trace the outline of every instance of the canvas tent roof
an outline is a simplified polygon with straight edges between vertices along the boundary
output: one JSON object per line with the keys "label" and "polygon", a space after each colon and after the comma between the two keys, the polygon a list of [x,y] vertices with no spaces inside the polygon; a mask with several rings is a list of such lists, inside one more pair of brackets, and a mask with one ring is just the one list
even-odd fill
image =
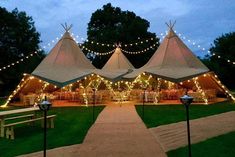
{"label": "canvas tent roof", "polygon": [[157,50],[148,62],[141,68],[125,76],[127,78],[131,78],[135,77],[142,72],[147,72],[158,76],[163,78],[174,82],[178,82],[183,81],[202,74],[208,72],[209,70],[191,51],[180,39],[175,33],[172,28],[171,26],[170,28],[167,35]]}
{"label": "canvas tent roof", "polygon": [[117,79],[126,74],[130,72],[134,69],[134,67],[122,52],[120,48],[118,47],[117,47],[114,52],[110,58],[107,62],[102,69],[96,71],[98,72],[95,72],[102,76],[109,79]]}
{"label": "canvas tent roof", "polygon": [[67,29],[66,31],[62,37],[49,53],[32,73],[32,75],[39,77],[41,79],[59,86],[64,86],[75,81],[92,73],[95,68],[92,64],[86,57],[77,44],[70,35]]}

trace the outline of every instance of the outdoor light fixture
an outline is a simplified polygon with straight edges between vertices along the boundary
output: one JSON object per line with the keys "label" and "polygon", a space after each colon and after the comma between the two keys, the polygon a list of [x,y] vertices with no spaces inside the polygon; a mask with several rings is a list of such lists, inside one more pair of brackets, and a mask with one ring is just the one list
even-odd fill
{"label": "outdoor light fixture", "polygon": [[189,157],[191,157],[191,145],[190,134],[190,130],[189,115],[189,107],[193,100],[193,97],[189,96],[187,94],[183,96],[180,98],[180,100],[184,105],[186,109],[187,126],[187,130],[188,142],[188,149]]}
{"label": "outdoor light fixture", "polygon": [[96,101],[95,103],[96,97],[96,89],[94,88],[92,88],[93,92],[93,105],[92,109],[93,117],[93,124],[95,120],[95,116],[94,109],[95,105]]}
{"label": "outdoor light fixture", "polygon": [[46,138],[47,126],[47,119],[46,121],[47,117],[47,112],[51,107],[52,104],[48,101],[47,100],[46,96],[44,101],[43,101],[38,105],[41,111],[44,111],[44,157],[46,157],[46,146],[47,142]]}

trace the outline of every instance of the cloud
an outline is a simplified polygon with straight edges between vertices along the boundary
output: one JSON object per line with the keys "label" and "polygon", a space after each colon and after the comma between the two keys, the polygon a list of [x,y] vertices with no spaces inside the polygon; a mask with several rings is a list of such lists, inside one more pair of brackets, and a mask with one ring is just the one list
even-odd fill
{"label": "cloud", "polygon": [[[150,31],[159,34],[167,29],[165,23],[171,19],[177,21],[175,29],[196,42],[207,48],[209,48],[211,42],[217,37],[224,33],[230,32],[235,30],[235,22],[234,18],[235,10],[235,1],[231,0],[222,1],[220,0],[209,1],[201,0],[194,1],[184,0],[128,0],[130,1],[122,0],[98,0],[64,0],[58,1],[50,0],[30,1],[23,0],[19,1],[0,1],[0,6],[6,7],[9,11],[17,7],[21,11],[26,11],[28,15],[33,16],[37,30],[41,33],[42,45],[54,39],[63,33],[63,28],[59,25],[66,22],[74,25],[72,30],[74,33],[84,37],[86,36],[87,24],[89,21],[92,13],[96,10],[102,8],[103,5],[111,2],[114,7],[119,7],[123,10],[127,10],[135,12],[138,15],[150,21]],[[198,51],[194,47],[193,50]]]}

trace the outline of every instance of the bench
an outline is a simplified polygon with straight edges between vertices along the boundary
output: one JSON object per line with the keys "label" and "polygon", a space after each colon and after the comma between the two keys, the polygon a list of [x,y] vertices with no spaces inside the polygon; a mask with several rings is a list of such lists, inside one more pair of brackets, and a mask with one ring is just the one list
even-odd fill
{"label": "bench", "polygon": [[[6,128],[6,138],[10,139],[14,139],[15,138],[14,135],[14,126],[21,124],[27,123],[31,123],[37,121],[42,120],[42,127],[44,127],[44,126],[43,122],[44,123],[43,119],[44,121],[44,117],[37,117],[39,118],[35,118],[31,119],[18,122],[7,124],[6,124],[2,127]],[[46,117],[48,122],[50,123],[47,123],[47,128],[54,128],[54,117],[57,115],[50,115]]]}
{"label": "bench", "polygon": [[25,118],[29,117],[30,119],[34,119],[32,118],[36,115],[32,114],[27,114],[29,115],[23,115],[12,117],[5,118],[5,120],[12,120],[21,118]]}

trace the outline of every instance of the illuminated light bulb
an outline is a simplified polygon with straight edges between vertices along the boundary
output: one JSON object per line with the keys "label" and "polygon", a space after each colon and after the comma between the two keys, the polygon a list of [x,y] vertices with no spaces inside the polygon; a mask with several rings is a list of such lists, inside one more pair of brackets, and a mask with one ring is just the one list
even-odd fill
{"label": "illuminated light bulb", "polygon": [[180,82],[181,85],[184,83]]}
{"label": "illuminated light bulb", "polygon": [[230,62],[230,60],[227,60],[227,62]]}
{"label": "illuminated light bulb", "polygon": [[208,75],[205,74],[202,76],[206,77]]}

